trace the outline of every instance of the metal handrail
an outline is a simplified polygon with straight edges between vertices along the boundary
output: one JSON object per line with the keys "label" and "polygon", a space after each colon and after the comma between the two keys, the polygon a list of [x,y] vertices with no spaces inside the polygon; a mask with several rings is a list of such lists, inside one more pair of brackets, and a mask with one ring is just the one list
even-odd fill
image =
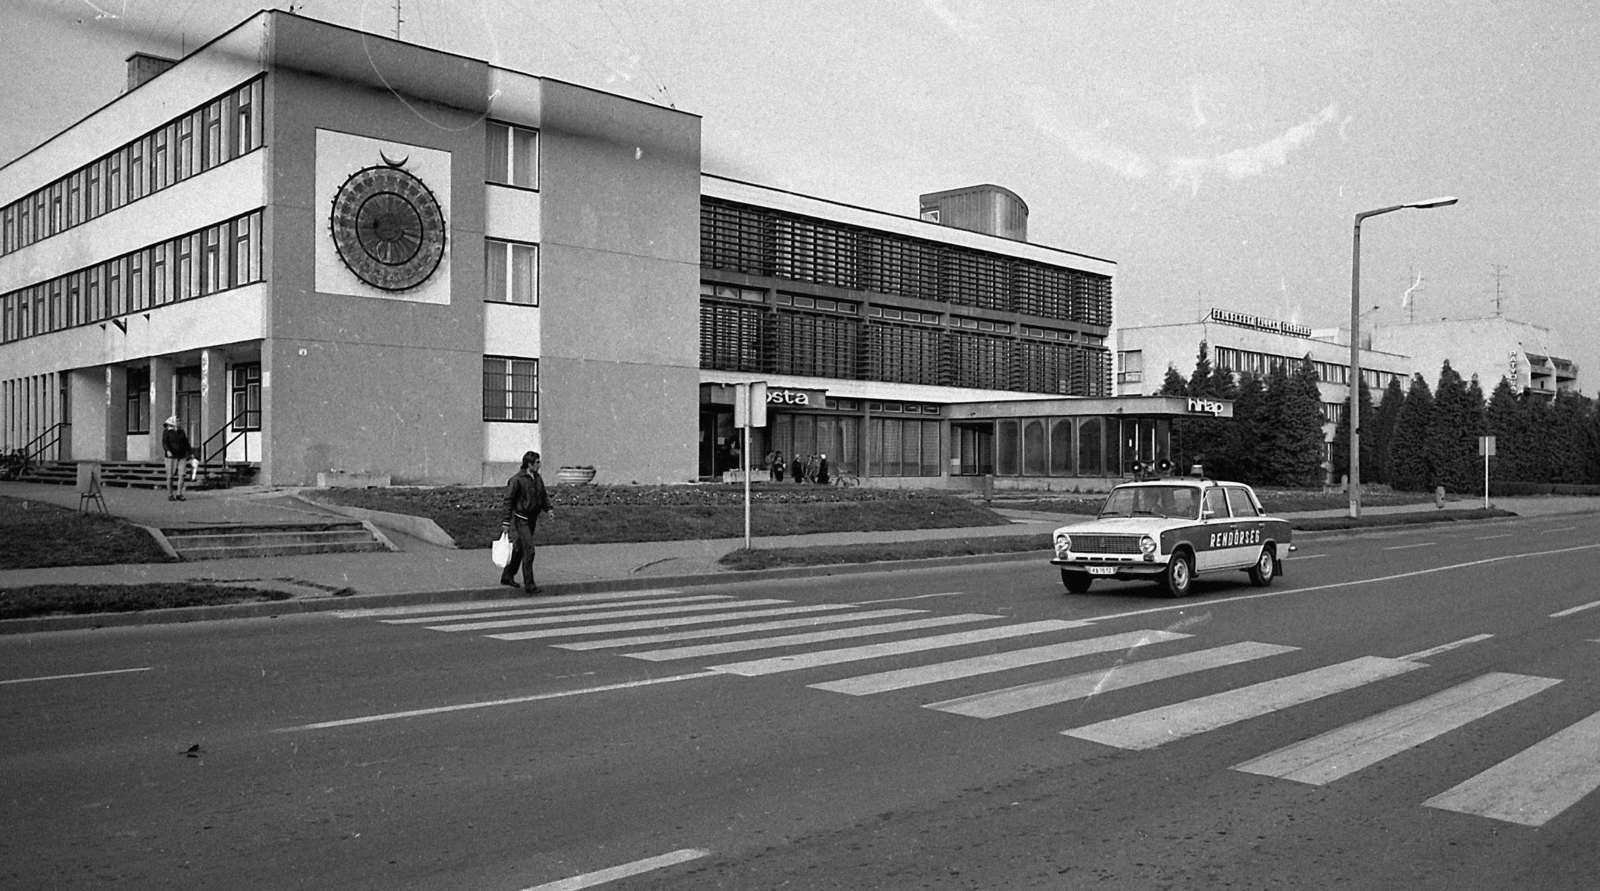
{"label": "metal handrail", "polygon": [[[34,459],[47,449],[59,445],[63,429],[71,427],[71,423],[62,421],[50,426],[18,450],[28,456],[30,460]],[[47,437],[51,437],[48,442],[43,442]]]}
{"label": "metal handrail", "polygon": [[[227,453],[230,446],[241,438],[246,436],[249,430],[239,430],[225,440],[214,450],[208,450],[211,443],[223,435],[239,421],[250,414],[250,410],[246,409],[237,413],[201,443],[198,451],[200,455],[199,466],[209,473],[214,458],[220,459],[218,463],[226,485],[231,486],[232,479],[227,473],[228,460]],[[245,454],[242,463],[248,463],[248,438],[245,438]]]}

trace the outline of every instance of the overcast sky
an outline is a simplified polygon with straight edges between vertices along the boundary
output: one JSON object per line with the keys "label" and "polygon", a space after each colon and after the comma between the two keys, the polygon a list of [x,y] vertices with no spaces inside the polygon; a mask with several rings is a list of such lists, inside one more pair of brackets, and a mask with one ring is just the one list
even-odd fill
{"label": "overcast sky", "polygon": [[[399,37],[524,71],[666,104],[703,117],[704,171],[913,217],[919,194],[989,181],[1016,191],[1030,206],[1029,241],[1116,261],[1116,322],[1128,326],[1194,320],[1213,306],[1325,328],[1349,322],[1352,223],[1356,212],[1443,195],[1460,197],[1456,207],[1388,214],[1363,223],[1362,304],[1382,307],[1363,324],[1402,324],[1402,296],[1413,291],[1416,319],[1480,317],[1501,314],[1549,327],[1582,370],[1583,392],[1600,392],[1600,5],[1576,0],[1412,0],[1393,2],[1093,0],[401,0]],[[266,0],[6,0],[0,15],[0,163],[7,162],[117,96],[125,81],[123,59],[136,50],[175,55],[204,43],[262,7],[288,8]],[[309,16],[393,37],[396,0],[308,0],[292,4]]]}

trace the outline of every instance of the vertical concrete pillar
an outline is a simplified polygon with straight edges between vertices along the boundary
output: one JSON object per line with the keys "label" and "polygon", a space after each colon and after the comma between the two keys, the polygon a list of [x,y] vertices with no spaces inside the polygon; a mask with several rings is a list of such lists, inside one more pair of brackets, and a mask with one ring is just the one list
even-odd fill
{"label": "vertical concrete pillar", "polygon": [[63,453],[63,457],[79,460],[105,460],[107,456],[105,452],[107,442],[106,427],[108,412],[105,403],[105,367],[68,370],[68,407],[71,438],[63,441],[69,446]]}
{"label": "vertical concrete pillar", "polygon": [[162,440],[163,424],[174,412],[175,361],[169,356],[157,356],[150,359],[150,434],[147,440],[148,450],[144,460],[158,462],[164,459]]}
{"label": "vertical concrete pillar", "polygon": [[230,391],[228,363],[225,352],[217,349],[206,349],[201,352],[201,375],[200,438],[194,445],[202,460],[209,460],[223,449],[228,437],[227,432],[207,442],[208,438],[216,434],[229,421],[230,415],[229,395]]}
{"label": "vertical concrete pillar", "polygon": [[103,399],[105,444],[103,459],[111,461],[127,460],[127,368],[120,365],[104,365],[104,378]]}

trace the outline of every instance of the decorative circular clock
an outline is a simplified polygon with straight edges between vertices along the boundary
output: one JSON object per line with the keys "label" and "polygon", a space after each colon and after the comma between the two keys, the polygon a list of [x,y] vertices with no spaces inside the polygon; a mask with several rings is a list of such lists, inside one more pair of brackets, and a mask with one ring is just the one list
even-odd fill
{"label": "decorative circular clock", "polygon": [[339,189],[333,201],[330,225],[332,237],[342,261],[363,282],[386,291],[402,291],[419,286],[432,276],[443,256],[445,241],[445,221],[436,197],[418,177],[387,161],[384,165],[364,168],[353,173]]}

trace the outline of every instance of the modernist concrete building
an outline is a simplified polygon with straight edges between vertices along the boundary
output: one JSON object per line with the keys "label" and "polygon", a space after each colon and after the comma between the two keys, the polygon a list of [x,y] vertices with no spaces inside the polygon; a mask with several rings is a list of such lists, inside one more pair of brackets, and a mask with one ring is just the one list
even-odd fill
{"label": "modernist concrete building", "polygon": [[992,184],[922,194],[915,215],[900,216],[703,173],[698,116],[284,13],[264,10],[179,61],[133,56],[126,93],[0,170],[0,446],[58,460],[157,460],[161,419],[175,414],[208,460],[251,465],[263,485],[309,485],[328,472],[376,473],[398,484],[499,484],[526,449],[543,451],[547,467],[593,465],[602,484],[721,480],[737,462],[732,394],[740,382],[770,385],[770,425],[757,431],[752,453],[827,454],[833,467],[876,485],[979,485],[992,474],[1010,483],[1075,488],[1115,481],[1137,461],[1165,457],[1171,417],[1228,409],[1163,398],[1115,399],[1111,375],[1114,262],[1027,242],[1027,204]]}
{"label": "modernist concrete building", "polygon": [[1377,326],[1362,335],[1376,349],[1410,355],[1416,369],[1432,387],[1445,360],[1466,380],[1476,376],[1486,396],[1491,394],[1503,376],[1518,393],[1526,392],[1552,400],[1559,391],[1579,391],[1579,368],[1550,328],[1498,316],[1467,319],[1446,319]]}
{"label": "modernist concrete building", "polygon": [[694,475],[698,320],[693,298],[698,284],[700,121],[696,116],[274,11],[257,14],[175,64],[135,58],[128,91],[0,171],[0,434],[11,449],[29,444],[46,457],[111,460],[159,457],[160,420],[174,413],[206,452],[258,464],[262,484],[306,484],[329,470],[380,472],[401,483],[502,482],[527,448],[545,451],[548,466],[589,463],[640,482],[677,481]]}

